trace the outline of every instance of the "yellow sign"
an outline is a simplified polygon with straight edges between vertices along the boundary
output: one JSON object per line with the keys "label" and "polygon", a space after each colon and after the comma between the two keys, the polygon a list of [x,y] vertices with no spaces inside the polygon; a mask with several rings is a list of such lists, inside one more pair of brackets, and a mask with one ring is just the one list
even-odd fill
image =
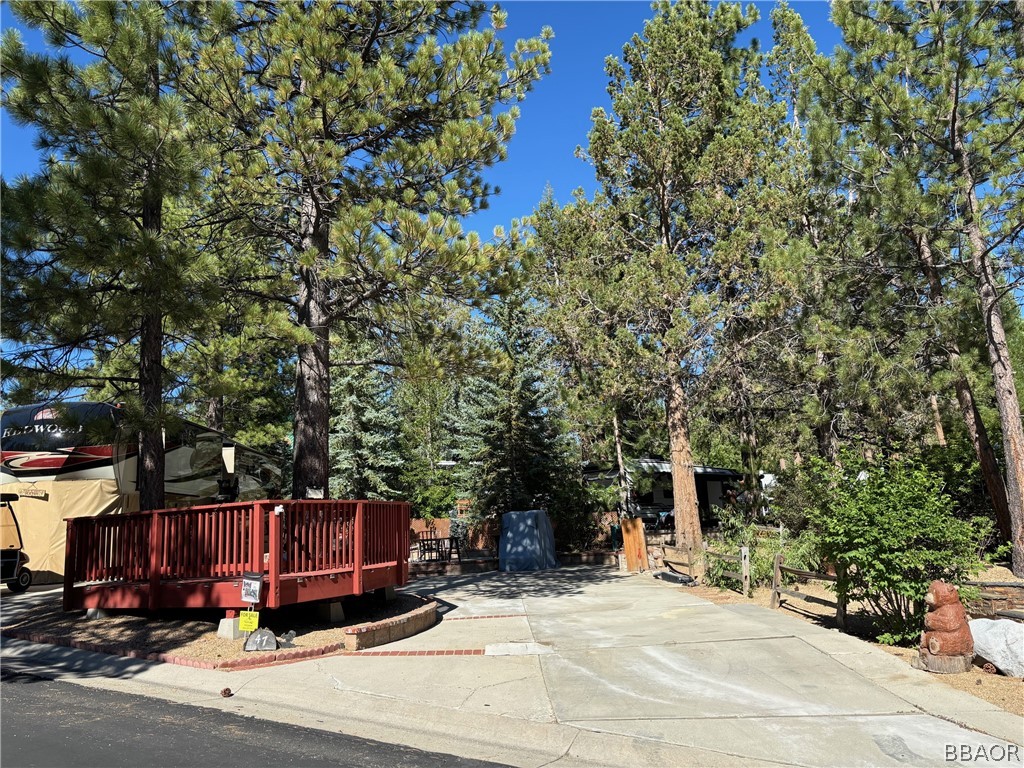
{"label": "yellow sign", "polygon": [[248,611],[242,610],[239,614],[239,631],[254,631],[258,629],[259,613],[258,611]]}

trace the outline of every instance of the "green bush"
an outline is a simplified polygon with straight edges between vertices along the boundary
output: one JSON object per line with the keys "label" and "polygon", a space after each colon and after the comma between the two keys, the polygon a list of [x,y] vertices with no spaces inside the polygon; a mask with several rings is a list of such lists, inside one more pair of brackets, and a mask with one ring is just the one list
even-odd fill
{"label": "green bush", "polygon": [[896,644],[917,639],[922,628],[925,608],[923,598],[932,579],[960,582],[980,569],[979,551],[991,528],[991,522],[982,518],[957,519],[938,475],[912,462],[891,461],[875,465],[847,464],[844,470],[820,464],[815,468],[826,489],[816,509],[811,510],[808,522],[820,541],[822,555],[835,566],[838,577],[835,587],[838,598],[866,603],[875,615],[881,643]]}
{"label": "green bush", "polygon": [[[708,546],[710,550],[731,555],[738,554],[741,547],[745,546],[749,548],[751,587],[771,586],[774,573],[774,557],[782,552],[788,565],[797,568],[812,570],[816,569],[821,560],[816,535],[811,531],[804,531],[797,535],[784,528],[781,532],[768,534],[759,530],[755,524],[747,522],[747,518],[741,511],[734,509],[723,509],[719,515],[719,526],[716,532],[709,537]],[[739,570],[737,564],[708,557],[708,567],[705,577],[706,582],[715,586],[732,587],[735,581],[721,574],[726,570]]]}

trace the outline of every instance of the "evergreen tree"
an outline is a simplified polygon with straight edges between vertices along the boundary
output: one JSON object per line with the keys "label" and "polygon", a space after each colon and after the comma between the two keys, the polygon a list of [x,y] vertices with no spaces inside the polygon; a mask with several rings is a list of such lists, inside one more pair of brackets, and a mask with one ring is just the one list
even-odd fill
{"label": "evergreen tree", "polygon": [[440,517],[452,512],[459,497],[457,460],[458,428],[457,405],[460,393],[459,388],[452,380],[423,371],[411,370],[407,367],[396,389],[396,412],[400,426],[399,442],[401,457],[400,485],[403,490],[403,497],[409,500],[414,514],[427,518]]}
{"label": "evergreen tree", "polygon": [[3,328],[11,347],[5,346],[5,390],[22,386],[35,397],[113,383],[135,393],[127,410],[139,432],[139,484],[142,509],[160,508],[164,504],[163,403],[167,386],[163,366],[168,333],[184,332],[201,318],[209,301],[211,263],[203,250],[203,145],[188,134],[185,111],[176,89],[181,59],[192,52],[192,30],[170,20],[162,4],[136,2],[79,4],[11,2],[11,10],[24,25],[40,30],[56,54],[28,53],[15,29],[4,32],[2,51],[3,101],[14,121],[38,130],[38,146],[49,154],[39,175],[3,185]]}
{"label": "evergreen tree", "polygon": [[[491,191],[480,174],[503,157],[518,114],[515,106],[547,68],[549,51],[541,38],[519,41],[507,58],[493,29],[476,29],[486,13],[484,3],[291,2],[196,5],[196,13],[208,19],[203,34],[208,43],[195,63],[190,95],[209,110],[211,130],[222,150],[220,175],[234,214],[247,218],[252,233],[279,244],[268,266],[288,278],[295,292],[283,298],[299,331],[296,372],[293,496],[326,485],[329,465],[330,328],[345,325],[362,337],[391,334],[398,327],[406,337],[444,317],[447,300],[477,301],[508,255],[504,244],[486,248],[475,234],[464,235],[458,219],[483,206]],[[494,26],[504,25],[505,13],[496,7],[490,13]]]}
{"label": "evergreen tree", "polygon": [[520,291],[498,302],[491,311],[491,337],[501,357],[497,376],[480,377],[467,383],[462,389],[462,408],[467,411],[460,424],[460,457],[478,512],[489,516],[500,515],[511,510],[545,508],[555,521],[567,517],[579,509],[581,499],[579,454],[566,430],[557,391],[552,382],[546,358],[544,338],[533,319],[524,293]]}
{"label": "evergreen tree", "polygon": [[717,351],[746,319],[778,313],[786,292],[776,289],[787,281],[788,252],[770,183],[778,162],[777,129],[783,113],[768,98],[757,77],[760,60],[752,48],[738,47],[735,38],[757,18],[728,3],[657,3],[655,17],[624,47],[623,60],[608,59],[612,113],[595,109],[588,150],[620,234],[615,238],[624,248],[616,263],[622,271],[618,304],[628,311],[624,327],[634,337],[635,364],[664,397],[669,432],[677,539],[701,550],[701,535],[688,424],[696,382],[711,371]]}
{"label": "evergreen tree", "polygon": [[[988,480],[988,487],[1004,526],[1012,531],[1015,572],[1024,573],[1024,435],[1001,298],[1020,264],[1020,246],[1024,223],[1021,216],[1024,82],[1019,20],[1010,5],[968,2],[953,4],[836,3],[834,16],[846,43],[823,79],[822,104],[841,120],[836,128],[823,121],[822,147],[841,142],[855,149],[850,191],[872,208],[877,224],[897,230],[905,255],[897,265],[914,264],[919,278],[926,281],[936,340],[951,369],[963,418]],[[950,314],[973,314],[970,303],[981,309],[976,332],[985,343],[1003,437],[1006,473],[1006,507],[1002,507],[992,454],[986,447],[977,408],[956,338],[950,334]]]}
{"label": "evergreen tree", "polygon": [[[395,416],[395,408],[391,398],[392,384],[389,374],[371,365],[339,366],[332,380],[332,412],[330,442],[332,461],[329,491],[332,498],[377,499],[395,499],[400,459],[397,450],[398,432]],[[359,357],[367,344],[342,341],[335,345],[335,353],[350,358]]]}

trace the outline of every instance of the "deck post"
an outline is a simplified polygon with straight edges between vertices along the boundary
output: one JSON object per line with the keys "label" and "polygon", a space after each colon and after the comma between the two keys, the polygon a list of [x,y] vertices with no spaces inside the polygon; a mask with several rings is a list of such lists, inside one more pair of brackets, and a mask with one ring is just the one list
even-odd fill
{"label": "deck post", "polygon": [[263,506],[259,503],[254,503],[250,513],[250,546],[249,571],[259,573],[265,573],[264,552],[264,534],[265,518]]}
{"label": "deck post", "polygon": [[354,557],[353,590],[356,595],[361,595],[363,591],[364,536],[365,523],[364,518],[364,502],[360,500],[357,504],[354,531]]}
{"label": "deck post", "polygon": [[76,557],[76,529],[74,519],[66,519],[67,527],[65,557],[63,599],[63,608],[65,612],[73,610],[71,598],[75,579]]}
{"label": "deck post", "polygon": [[280,575],[281,553],[281,536],[282,518],[284,509],[283,505],[274,505],[273,513],[270,517],[269,536],[269,560],[268,567],[269,571],[268,588],[266,603],[266,608],[278,608],[280,604]]}
{"label": "deck post", "polygon": [[399,510],[399,531],[400,585],[403,586],[408,583],[409,573],[409,564],[410,544],[409,537],[410,529],[411,507],[407,503],[403,503]]}
{"label": "deck post", "polygon": [[161,576],[161,566],[163,559],[163,530],[165,522],[164,517],[155,511],[150,511],[149,582],[148,607],[152,612],[159,607],[159,595]]}

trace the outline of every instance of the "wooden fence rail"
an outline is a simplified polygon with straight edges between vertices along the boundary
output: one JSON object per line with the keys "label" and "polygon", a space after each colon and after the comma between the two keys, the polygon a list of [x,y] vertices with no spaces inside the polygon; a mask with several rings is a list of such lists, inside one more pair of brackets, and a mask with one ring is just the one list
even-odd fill
{"label": "wooden fence rail", "polygon": [[814,601],[836,606],[836,618],[837,626],[841,629],[845,629],[846,621],[846,604],[843,600],[829,601],[809,596],[795,590],[786,589],[782,585],[782,574],[788,574],[801,578],[835,582],[838,576],[797,569],[784,566],[784,555],[780,554],[775,555],[771,601],[770,605],[773,610],[781,606],[781,596],[785,595],[807,601]]}
{"label": "wooden fence rail", "polygon": [[685,576],[696,581],[694,573],[697,562],[694,556],[694,552],[693,548],[688,546],[684,548],[674,547],[666,545],[663,548],[663,561],[668,568],[674,573]]}
{"label": "wooden fence rail", "polygon": [[330,598],[404,584],[408,580],[409,504],[399,502],[311,500],[307,501],[259,501],[67,520],[64,603],[66,610],[88,607],[125,608],[204,607],[242,608],[239,583],[245,572],[263,573],[265,585],[260,605],[271,608],[293,603]]}
{"label": "wooden fence rail", "polygon": [[721,575],[741,582],[742,588],[742,595],[747,598],[750,594],[750,567],[749,548],[744,546],[740,548],[740,555],[729,555],[716,552],[712,550],[706,550],[704,554],[708,557],[714,558],[731,563],[737,563],[741,566],[739,571],[731,570],[721,570]]}
{"label": "wooden fence rail", "polygon": [[[731,563],[739,564],[740,570],[721,570],[722,575],[740,582],[742,586],[742,593],[744,597],[750,596],[750,563],[748,547],[741,547],[738,555],[730,555],[706,549],[702,552],[705,558],[714,558]],[[694,575],[698,561],[692,547],[680,548],[665,545],[663,549],[663,562],[673,572],[697,580]]]}

